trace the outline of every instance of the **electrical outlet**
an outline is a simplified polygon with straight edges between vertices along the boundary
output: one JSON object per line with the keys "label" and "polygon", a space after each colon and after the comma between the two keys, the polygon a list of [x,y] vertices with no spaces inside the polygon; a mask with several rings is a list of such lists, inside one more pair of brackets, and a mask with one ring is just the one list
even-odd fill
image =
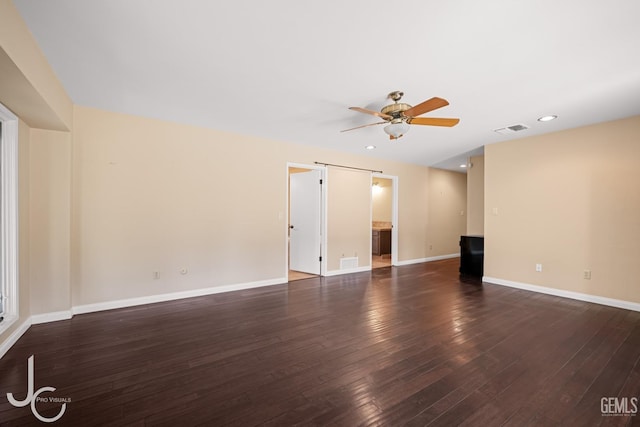
{"label": "electrical outlet", "polygon": [[542,264],[536,264],[535,268],[536,272],[542,272]]}
{"label": "electrical outlet", "polygon": [[589,270],[584,270],[583,274],[583,278],[587,280],[590,280],[591,278],[591,271]]}
{"label": "electrical outlet", "polygon": [[188,272],[187,268],[183,268],[180,270],[180,274],[185,275],[188,273]]}

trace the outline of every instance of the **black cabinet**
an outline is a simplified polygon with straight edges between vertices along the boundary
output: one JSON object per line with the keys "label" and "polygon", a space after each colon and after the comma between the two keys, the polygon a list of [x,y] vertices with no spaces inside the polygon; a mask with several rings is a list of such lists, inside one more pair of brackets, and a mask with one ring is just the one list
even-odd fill
{"label": "black cabinet", "polygon": [[461,236],[460,243],[460,266],[459,270],[461,277],[476,278],[481,280],[483,275],[484,245],[484,236]]}

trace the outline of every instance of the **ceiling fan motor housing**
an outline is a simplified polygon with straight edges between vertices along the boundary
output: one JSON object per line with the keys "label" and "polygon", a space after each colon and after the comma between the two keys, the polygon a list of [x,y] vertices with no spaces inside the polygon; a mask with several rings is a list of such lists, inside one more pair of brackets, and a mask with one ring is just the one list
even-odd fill
{"label": "ceiling fan motor housing", "polygon": [[411,105],[404,103],[395,103],[386,106],[382,108],[381,113],[386,114],[391,116],[395,119],[403,117],[401,113],[411,108]]}

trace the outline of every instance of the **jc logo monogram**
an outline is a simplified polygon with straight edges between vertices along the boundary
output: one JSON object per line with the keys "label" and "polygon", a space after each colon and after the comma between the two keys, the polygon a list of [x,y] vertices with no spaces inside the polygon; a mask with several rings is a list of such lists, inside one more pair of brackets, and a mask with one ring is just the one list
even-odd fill
{"label": "jc logo monogram", "polygon": [[39,397],[42,392],[54,392],[57,388],[46,386],[34,391],[34,357],[32,354],[28,360],[28,389],[27,394],[24,400],[18,400],[13,397],[13,393],[7,393],[7,399],[14,407],[23,407],[30,404],[32,412],[37,419],[43,422],[51,423],[56,421],[62,417],[66,409],[66,403],[63,403],[60,412],[56,416],[49,418],[41,416],[38,412],[36,406],[36,401],[47,401],[47,399]]}

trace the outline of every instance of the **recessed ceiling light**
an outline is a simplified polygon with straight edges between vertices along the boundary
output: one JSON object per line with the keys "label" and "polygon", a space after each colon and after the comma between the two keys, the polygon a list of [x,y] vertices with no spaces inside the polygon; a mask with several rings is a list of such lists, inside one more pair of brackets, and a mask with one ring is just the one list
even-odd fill
{"label": "recessed ceiling light", "polygon": [[459,167],[461,168],[465,168],[468,166],[465,164],[460,164]]}
{"label": "recessed ceiling light", "polygon": [[551,121],[557,118],[557,115],[545,115],[547,116],[543,116],[537,119],[538,121],[543,122]]}
{"label": "recessed ceiling light", "polygon": [[372,150],[376,148],[377,147],[373,145],[369,145],[365,147],[368,150]]}

